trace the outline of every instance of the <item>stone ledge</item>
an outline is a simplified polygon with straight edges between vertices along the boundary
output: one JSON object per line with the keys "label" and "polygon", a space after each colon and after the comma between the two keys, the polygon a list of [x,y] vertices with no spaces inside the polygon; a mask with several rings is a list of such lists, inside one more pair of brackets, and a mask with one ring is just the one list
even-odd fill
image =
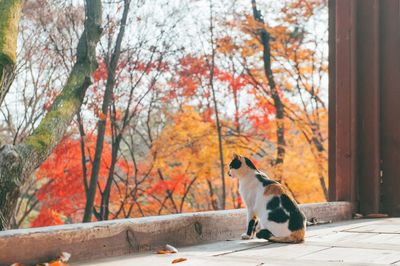
{"label": "stone ledge", "polygon": [[[76,224],[29,229],[12,230],[0,232],[0,265],[8,265],[15,262],[26,263],[34,263],[51,259],[60,252],[66,251],[72,254],[72,261],[81,261],[122,255],[154,249],[168,243],[177,247],[191,245],[203,242],[238,238],[245,229],[246,225],[246,212],[243,208],[238,210],[214,211],[129,219],[116,220],[83,224]],[[330,220],[335,221],[351,219],[352,207],[350,203],[344,202],[331,202],[327,203],[301,204],[301,208],[309,219],[313,217],[322,220]]]}

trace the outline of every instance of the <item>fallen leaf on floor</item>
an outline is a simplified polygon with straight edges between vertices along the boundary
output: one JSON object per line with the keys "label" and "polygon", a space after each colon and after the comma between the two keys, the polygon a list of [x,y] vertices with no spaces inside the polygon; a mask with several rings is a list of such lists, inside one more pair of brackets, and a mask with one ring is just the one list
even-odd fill
{"label": "fallen leaf on floor", "polygon": [[67,263],[69,260],[71,256],[71,254],[66,252],[62,252],[55,260],[49,262],[37,264],[36,266],[68,266],[69,264]]}
{"label": "fallen leaf on floor", "polygon": [[155,252],[157,253],[155,254],[171,254],[176,253],[168,250],[159,250]]}
{"label": "fallen leaf on floor", "polygon": [[70,265],[61,261],[57,260],[58,261],[54,261],[47,263],[37,264],[37,266],[66,266]]}
{"label": "fallen leaf on floor", "polygon": [[164,248],[164,249],[159,250],[155,253],[160,254],[169,254],[178,253],[178,250],[174,247],[172,245],[166,244]]}
{"label": "fallen leaf on floor", "polygon": [[47,262],[49,263],[44,263],[36,264],[36,266],[68,266],[70,265],[59,260],[54,260],[56,261]]}
{"label": "fallen leaf on floor", "polygon": [[173,253],[178,253],[178,251],[174,246],[167,244],[165,246],[165,250],[171,251]]}
{"label": "fallen leaf on floor", "polygon": [[[59,256],[57,256],[55,260],[48,262],[36,264],[36,266],[68,266],[67,262],[68,262],[71,256],[71,254],[66,252],[62,252]],[[23,266],[23,264],[18,263],[14,263],[9,266]]]}
{"label": "fallen leaf on floor", "polygon": [[174,259],[172,262],[172,264],[178,263],[188,260],[185,258],[176,258],[178,259]]}

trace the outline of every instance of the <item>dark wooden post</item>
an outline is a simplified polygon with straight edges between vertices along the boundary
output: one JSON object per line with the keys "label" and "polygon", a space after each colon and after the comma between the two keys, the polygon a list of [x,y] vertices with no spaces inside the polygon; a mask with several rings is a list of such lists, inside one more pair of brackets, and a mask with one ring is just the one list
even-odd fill
{"label": "dark wooden post", "polygon": [[379,113],[380,103],[379,65],[380,67],[379,52],[380,41],[379,34],[379,4],[380,0],[363,0],[357,2],[357,89],[358,93],[357,102],[357,120],[358,133],[357,138],[358,148],[358,170],[359,212],[366,214],[379,212],[380,164],[380,146]]}
{"label": "dark wooden post", "polygon": [[328,109],[329,115],[329,124],[328,122],[329,132],[328,144],[329,146],[328,152],[329,164],[329,201],[336,201],[336,150],[335,146],[336,140],[336,87],[335,83],[336,79],[336,16],[336,0],[329,0],[328,4],[329,12],[329,79],[329,105]]}
{"label": "dark wooden post", "polygon": [[329,125],[330,133],[329,138],[330,172],[330,200],[343,200],[355,203],[356,210],[364,214],[383,212],[400,217],[400,55],[400,0],[330,0],[330,89],[329,109],[330,121]]}
{"label": "dark wooden post", "polygon": [[[356,158],[357,154],[356,145],[356,97],[357,99],[356,81],[356,0],[337,1],[329,0],[330,12],[330,49],[334,49],[330,57],[330,97],[329,101],[330,131],[329,139],[330,161],[330,174],[329,191],[331,201],[347,201],[355,203],[356,199]],[[334,29],[334,39],[332,35],[332,29]]]}
{"label": "dark wooden post", "polygon": [[382,151],[381,155],[383,171],[382,200],[382,211],[383,211],[395,216],[400,216],[400,0],[386,0],[380,1],[381,9],[380,15],[381,31],[381,46],[380,53],[381,59],[380,78],[382,94],[381,95],[381,135]]}

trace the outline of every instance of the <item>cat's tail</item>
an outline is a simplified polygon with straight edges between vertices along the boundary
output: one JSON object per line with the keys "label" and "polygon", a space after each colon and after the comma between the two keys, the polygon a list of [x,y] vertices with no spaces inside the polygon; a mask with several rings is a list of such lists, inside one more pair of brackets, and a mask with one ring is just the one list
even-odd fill
{"label": "cat's tail", "polygon": [[283,243],[299,243],[304,242],[305,232],[304,228],[293,232],[288,236],[284,237],[271,236],[268,240],[272,242]]}

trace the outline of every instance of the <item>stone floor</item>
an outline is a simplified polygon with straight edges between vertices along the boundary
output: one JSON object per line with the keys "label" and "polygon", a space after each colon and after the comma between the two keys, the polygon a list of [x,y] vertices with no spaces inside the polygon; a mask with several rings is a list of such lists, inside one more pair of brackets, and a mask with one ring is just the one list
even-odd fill
{"label": "stone floor", "polygon": [[323,225],[312,226],[308,228],[306,240],[303,244],[278,244],[260,240],[250,240],[246,241],[233,239],[199,245],[180,248],[178,253],[158,255],[153,253],[149,253],[105,259],[94,262],[88,262],[74,265],[110,266],[115,265],[121,266],[136,265],[146,266],[157,265],[170,265],[175,258],[184,258],[188,260],[175,264],[180,266],[191,265],[254,265],[311,265],[315,266],[324,265],[400,265],[400,218],[386,218],[384,219],[375,219],[355,220]]}

